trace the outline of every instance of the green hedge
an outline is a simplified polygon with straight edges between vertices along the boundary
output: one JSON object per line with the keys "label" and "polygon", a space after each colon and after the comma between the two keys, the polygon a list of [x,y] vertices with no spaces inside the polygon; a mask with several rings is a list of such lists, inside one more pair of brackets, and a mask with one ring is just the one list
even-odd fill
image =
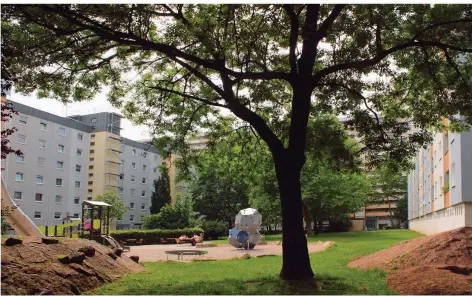
{"label": "green hedge", "polygon": [[148,245],[153,244],[160,244],[160,238],[177,238],[184,234],[191,237],[194,233],[199,235],[203,233],[203,229],[196,227],[197,228],[173,229],[159,229],[143,230],[139,229],[131,230],[121,230],[113,231],[109,234],[115,239],[123,241],[127,239],[142,239],[144,244]]}

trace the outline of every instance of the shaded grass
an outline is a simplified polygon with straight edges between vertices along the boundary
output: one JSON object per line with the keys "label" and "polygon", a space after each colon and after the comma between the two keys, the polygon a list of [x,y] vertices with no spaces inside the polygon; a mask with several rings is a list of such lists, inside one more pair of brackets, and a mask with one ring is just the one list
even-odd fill
{"label": "shaded grass", "polygon": [[[385,272],[378,270],[369,270],[351,269],[346,266],[350,259],[387,248],[395,243],[420,236],[420,234],[407,230],[386,230],[382,231],[324,234],[308,240],[313,242],[320,241],[334,240],[338,245],[323,252],[311,254],[311,264],[316,277],[316,286],[306,283],[299,283],[295,285],[289,285],[279,280],[278,276],[282,263],[282,258],[278,256],[245,259],[184,263],[170,261],[160,262],[144,263],[146,268],[143,272],[125,276],[122,280],[105,285],[91,292],[95,294],[118,294],[122,295],[139,294],[393,294],[394,292],[388,289],[385,279]],[[266,241],[282,240],[280,235],[267,235]],[[222,244],[224,240],[216,241]]]}

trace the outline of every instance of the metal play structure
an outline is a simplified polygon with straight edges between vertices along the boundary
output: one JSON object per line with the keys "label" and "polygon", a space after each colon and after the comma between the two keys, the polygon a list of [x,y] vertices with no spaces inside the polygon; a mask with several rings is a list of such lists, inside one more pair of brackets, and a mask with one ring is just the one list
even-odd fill
{"label": "metal play structure", "polygon": [[[80,238],[86,238],[91,239],[103,244],[103,236],[109,237],[110,223],[110,209],[111,205],[104,202],[87,200],[82,203],[82,223],[83,227],[81,227]],[[98,219],[99,224],[97,228],[94,227],[93,222],[94,219]]]}
{"label": "metal play structure", "polygon": [[235,219],[235,226],[229,232],[229,243],[236,248],[253,249],[258,242],[259,242],[261,238],[261,234],[259,232],[261,225],[262,220],[262,216],[256,209],[250,208],[241,210],[236,216]]}

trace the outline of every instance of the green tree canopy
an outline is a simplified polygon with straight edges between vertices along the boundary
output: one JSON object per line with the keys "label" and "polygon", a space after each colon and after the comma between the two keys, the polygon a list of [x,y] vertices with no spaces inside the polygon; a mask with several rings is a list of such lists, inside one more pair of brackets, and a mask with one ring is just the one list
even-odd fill
{"label": "green tree canopy", "polygon": [[[376,156],[379,150],[387,151],[380,157],[368,157],[375,162],[388,158],[400,164],[420,146],[431,139],[427,128],[441,127],[443,117],[450,118],[453,128],[460,128],[460,119],[472,124],[471,82],[472,56],[463,54],[472,52],[472,5],[290,5],[187,5],[135,4],[113,5],[76,5],[49,4],[45,5],[2,5],[2,50],[5,64],[18,92],[63,100],[87,100],[106,90],[110,102],[122,108],[125,115],[136,122],[149,124],[157,134],[173,134],[179,143],[199,128],[211,129],[214,123],[226,118],[225,109],[252,128],[268,146],[274,161],[282,210],[284,239],[282,277],[288,279],[313,279],[303,228],[300,173],[305,163],[306,140],[309,118],[317,115],[319,111],[350,115],[352,125],[363,139],[367,156]],[[415,127],[408,137],[404,136],[410,127]]]}
{"label": "green tree canopy", "polygon": [[110,219],[121,219],[124,213],[126,213],[129,209],[122,201],[118,199],[118,195],[117,191],[113,190],[114,191],[110,191],[106,192],[102,195],[100,195],[96,196],[94,200],[99,201],[101,201],[107,203],[111,205],[110,210]]}
{"label": "green tree canopy", "polygon": [[171,203],[170,188],[170,181],[167,167],[161,165],[160,170],[160,175],[158,179],[153,182],[154,187],[154,191],[152,192],[151,201],[150,214],[157,214],[160,210],[164,206]]}

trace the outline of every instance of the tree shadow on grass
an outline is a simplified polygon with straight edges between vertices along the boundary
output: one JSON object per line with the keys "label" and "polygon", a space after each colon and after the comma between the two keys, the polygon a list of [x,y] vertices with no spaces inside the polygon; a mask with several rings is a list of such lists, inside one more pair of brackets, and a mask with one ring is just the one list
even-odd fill
{"label": "tree shadow on grass", "polygon": [[185,294],[200,295],[229,295],[233,294],[244,295],[315,295],[338,294],[361,294],[368,291],[361,291],[356,287],[346,284],[342,278],[323,276],[318,275],[315,282],[295,282],[289,283],[282,281],[277,277],[272,277],[256,278],[249,280],[237,280],[229,278],[227,280],[213,281],[210,279],[198,282],[191,281],[187,283],[181,282],[161,284],[158,279],[153,283],[148,283],[145,285],[134,283],[123,283],[110,289],[106,287],[92,292],[103,294],[138,295],[160,295],[164,294],[169,295],[174,294],[187,295]]}

